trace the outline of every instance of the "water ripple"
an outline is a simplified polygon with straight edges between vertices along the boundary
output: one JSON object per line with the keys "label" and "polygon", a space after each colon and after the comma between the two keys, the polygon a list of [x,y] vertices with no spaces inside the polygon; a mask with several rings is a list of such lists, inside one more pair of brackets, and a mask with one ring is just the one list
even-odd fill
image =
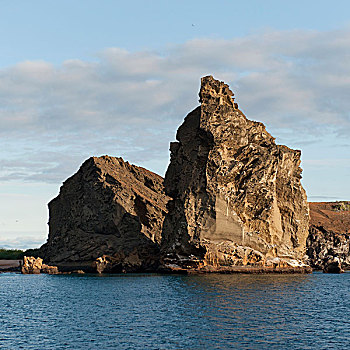
{"label": "water ripple", "polygon": [[335,275],[316,273],[310,275],[211,275],[189,276],[154,275],[123,275],[107,276],[41,275],[33,276],[14,274],[0,274],[0,349],[191,349],[350,349],[350,273]]}

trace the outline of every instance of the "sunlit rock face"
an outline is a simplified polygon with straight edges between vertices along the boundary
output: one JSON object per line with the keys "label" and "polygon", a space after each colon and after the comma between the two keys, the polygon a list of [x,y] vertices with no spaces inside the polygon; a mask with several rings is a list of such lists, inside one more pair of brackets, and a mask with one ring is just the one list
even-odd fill
{"label": "sunlit rock face", "polygon": [[165,191],[172,199],[168,205],[169,212],[164,222],[162,244],[162,250],[165,263],[182,266],[204,266],[267,265],[272,258],[284,265],[304,258],[306,238],[308,234],[309,216],[306,194],[301,184],[300,151],[291,149],[282,145],[276,145],[275,140],[266,130],[262,123],[249,120],[239,109],[228,86],[210,76],[202,77],[199,96],[201,105],[188,114],[177,132],[177,141],[170,144],[171,160],[165,178]]}
{"label": "sunlit rock face", "polygon": [[105,156],[101,157],[92,157],[85,161],[76,174],[65,181],[58,196],[49,203],[49,235],[47,243],[40,249],[40,255],[46,261],[54,263],[62,269],[88,269],[98,257],[108,255],[112,259],[116,270],[138,271],[156,268],[159,258],[159,246],[161,239],[162,226],[166,209],[168,198],[164,193],[163,178],[143,168],[127,163],[121,158]]}

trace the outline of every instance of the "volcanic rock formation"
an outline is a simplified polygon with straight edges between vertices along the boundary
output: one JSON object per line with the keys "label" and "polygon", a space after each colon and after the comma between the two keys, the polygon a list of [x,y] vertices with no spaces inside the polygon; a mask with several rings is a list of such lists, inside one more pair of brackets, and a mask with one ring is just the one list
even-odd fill
{"label": "volcanic rock formation", "polygon": [[113,272],[122,271],[135,271],[156,268],[159,258],[159,244],[161,240],[161,232],[168,199],[163,190],[163,178],[143,168],[124,162],[122,158],[104,156],[90,158],[82,164],[78,172],[65,181],[58,196],[49,203],[49,235],[47,243],[40,249],[40,256],[46,261],[58,266],[62,270],[74,270],[79,269],[88,270],[94,263],[96,259],[104,255],[110,256],[114,266],[109,266],[109,271]]}
{"label": "volcanic rock formation", "polygon": [[185,268],[207,266],[227,266],[246,265],[263,266],[275,264],[281,266],[298,265],[305,254],[305,245],[308,234],[309,213],[306,195],[301,183],[300,152],[281,145],[276,145],[275,140],[266,130],[262,123],[249,120],[239,109],[228,86],[210,76],[202,78],[199,96],[201,105],[188,114],[184,122],[177,131],[177,142],[170,143],[171,161],[165,176],[165,183],[166,194],[172,198],[168,205],[169,212],[164,222],[162,242],[162,250],[165,266]]}
{"label": "volcanic rock formation", "polygon": [[310,232],[307,241],[307,250],[308,262],[313,268],[325,270],[329,261],[338,260],[342,268],[346,269],[350,269],[350,202],[331,202],[309,203],[310,209]]}

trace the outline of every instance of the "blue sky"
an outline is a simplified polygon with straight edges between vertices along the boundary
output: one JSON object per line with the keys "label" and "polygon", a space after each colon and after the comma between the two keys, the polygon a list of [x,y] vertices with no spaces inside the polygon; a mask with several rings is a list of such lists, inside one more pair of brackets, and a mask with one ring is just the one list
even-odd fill
{"label": "blue sky", "polygon": [[58,192],[63,181],[77,170],[84,159],[92,155],[122,156],[131,162],[146,167],[163,175],[169,159],[168,146],[185,115],[197,106],[200,77],[208,74],[229,83],[243,112],[251,119],[262,121],[278,142],[302,150],[303,182],[310,201],[350,199],[349,181],[350,159],[350,99],[350,3],[346,1],[280,1],[135,1],[128,3],[124,1],[19,1],[0,1],[0,246],[25,248],[39,246],[47,237],[47,204]]}
{"label": "blue sky", "polygon": [[336,1],[332,3],[323,0],[293,1],[274,0],[220,1],[148,0],[131,2],[114,0],[77,0],[73,1],[63,0],[36,0],[32,1],[0,0],[1,65],[6,66],[25,60],[45,60],[55,64],[60,64],[65,60],[74,58],[94,60],[100,51],[108,47],[118,47],[133,51],[149,49],[163,50],[167,45],[178,44],[196,38],[229,39],[254,33],[258,33],[263,29],[293,30],[298,29],[325,31],[341,28],[349,25],[349,1]]}

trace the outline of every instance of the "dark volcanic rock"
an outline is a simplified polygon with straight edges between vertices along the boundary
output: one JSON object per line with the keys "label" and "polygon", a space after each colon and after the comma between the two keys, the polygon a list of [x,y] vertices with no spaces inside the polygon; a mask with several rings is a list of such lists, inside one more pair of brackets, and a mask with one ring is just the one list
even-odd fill
{"label": "dark volcanic rock", "polygon": [[311,266],[316,269],[325,270],[328,264],[335,259],[339,259],[339,262],[344,269],[350,269],[350,202],[323,202],[319,203],[309,203],[310,209],[310,226],[309,235],[307,241],[307,251],[308,261]]}
{"label": "dark volcanic rock", "polygon": [[344,272],[341,265],[339,258],[330,258],[325,264],[325,266],[323,270],[326,273],[342,273]]}
{"label": "dark volcanic rock", "polygon": [[74,270],[81,269],[88,270],[96,259],[104,255],[110,255],[114,260],[119,258],[119,265],[121,269],[125,268],[129,271],[151,269],[157,267],[159,256],[159,244],[161,240],[161,230],[166,209],[168,199],[163,190],[163,178],[143,168],[132,165],[120,158],[105,156],[101,157],[93,157],[85,161],[77,173],[65,181],[58,196],[49,203],[49,235],[47,243],[40,249],[40,255],[47,262],[53,263],[63,270],[67,269]]}
{"label": "dark volcanic rock", "polygon": [[188,114],[184,122],[179,128],[176,137],[178,141],[170,144],[171,161],[165,177],[166,192],[172,199],[168,205],[169,213],[166,217],[163,229],[162,251],[165,265],[184,268],[197,268],[205,265],[218,266],[252,265],[257,266],[273,265],[284,266],[297,265],[304,256],[309,223],[308,206],[305,192],[301,185],[300,151],[276,144],[274,139],[266,130],[262,123],[248,120],[238,107],[228,86],[210,76],[202,78],[200,97],[201,105]]}

